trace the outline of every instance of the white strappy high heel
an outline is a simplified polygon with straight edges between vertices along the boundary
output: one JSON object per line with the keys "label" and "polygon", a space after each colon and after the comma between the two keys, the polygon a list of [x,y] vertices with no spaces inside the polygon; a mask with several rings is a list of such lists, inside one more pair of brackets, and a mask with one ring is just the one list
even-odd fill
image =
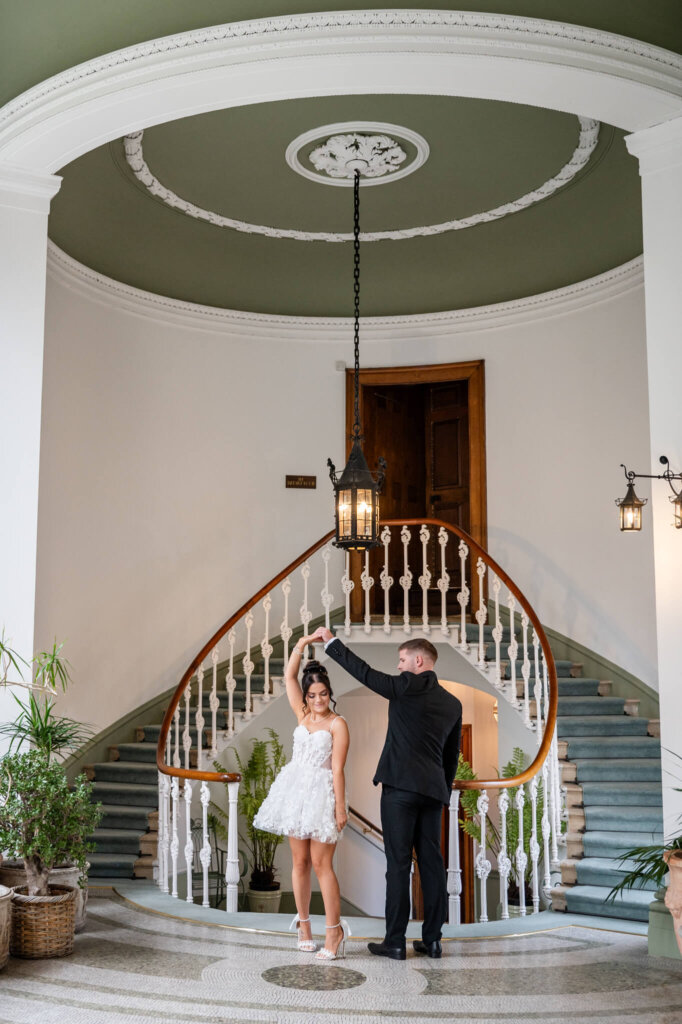
{"label": "white strappy high heel", "polygon": [[331,930],[336,928],[341,927],[342,931],[342,938],[335,952],[324,947],[317,952],[315,956],[315,960],[326,961],[330,961],[342,958],[345,958],[345,946],[346,938],[352,935],[349,925],[345,919],[341,919],[335,926],[326,926],[327,930]]}
{"label": "white strappy high heel", "polygon": [[297,930],[297,947],[299,951],[312,953],[317,950],[317,945],[312,939],[302,939],[298,933],[301,923],[310,923],[310,918],[306,919],[301,919],[297,913],[294,917],[290,925],[289,930],[292,930],[295,926]]}

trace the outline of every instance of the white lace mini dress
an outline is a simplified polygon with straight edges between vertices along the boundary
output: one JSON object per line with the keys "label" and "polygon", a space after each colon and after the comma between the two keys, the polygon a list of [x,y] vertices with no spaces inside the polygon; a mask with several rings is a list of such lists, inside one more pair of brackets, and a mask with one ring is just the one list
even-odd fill
{"label": "white lace mini dress", "polygon": [[335,800],[331,763],[333,737],[328,729],[321,729],[311,732],[300,723],[293,732],[294,741],[292,759],[279,772],[254,819],[254,827],[270,833],[303,839],[312,839],[326,843],[336,843],[339,838],[335,817]]}

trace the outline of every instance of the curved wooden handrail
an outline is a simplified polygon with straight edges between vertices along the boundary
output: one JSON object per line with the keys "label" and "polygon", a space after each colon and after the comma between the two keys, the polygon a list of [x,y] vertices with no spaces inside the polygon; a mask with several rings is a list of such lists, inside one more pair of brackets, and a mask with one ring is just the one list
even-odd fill
{"label": "curved wooden handrail", "polygon": [[[536,614],[516,584],[489,554],[472,537],[455,525],[433,518],[408,519],[382,520],[380,526],[394,527],[427,525],[444,529],[464,540],[470,551],[480,556],[515,597],[527,615],[535,631],[544,655],[548,673],[549,706],[545,720],[543,737],[534,760],[522,773],[509,779],[475,780],[455,780],[452,788],[476,790],[509,788],[524,784],[537,774],[549,752],[556,724],[558,689],[555,663],[546,635]],[[165,751],[168,733],[177,707],[191,678],[207,656],[228,631],[269,592],[334,536],[333,530],[327,533],[264,586],[225,622],[207,642],[188,667],[178,685],[164,716],[157,746],[157,768],[165,775],[202,781],[236,782],[241,780],[239,773],[223,773],[177,768],[165,764]]]}
{"label": "curved wooden handrail", "polygon": [[383,838],[383,830],[377,826],[355,809],[349,805],[348,812],[358,819],[365,825],[367,826],[367,830],[371,830]]}

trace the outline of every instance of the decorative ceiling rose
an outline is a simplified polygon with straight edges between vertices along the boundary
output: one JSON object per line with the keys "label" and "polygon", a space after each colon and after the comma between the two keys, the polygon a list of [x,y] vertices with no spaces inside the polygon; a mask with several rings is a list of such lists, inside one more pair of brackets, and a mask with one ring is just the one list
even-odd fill
{"label": "decorative ceiling rose", "polygon": [[[580,128],[578,143],[570,159],[554,176],[519,198],[487,211],[435,224],[402,229],[361,233],[361,241],[399,240],[417,237],[424,237],[467,228],[478,224],[496,220],[527,208],[548,197],[566,185],[586,166],[598,143],[600,123],[594,119],[578,117]],[[315,232],[253,224],[232,218],[201,208],[177,195],[158,180],[145,162],[142,144],[143,130],[123,137],[126,159],[136,178],[156,197],[168,205],[188,215],[215,225],[253,234],[304,241],[346,242],[354,240],[352,233],[330,232]],[[337,179],[301,170],[305,175],[328,184],[353,184],[353,180]],[[389,176],[365,180],[364,185],[369,186],[395,180],[403,171],[398,171]],[[319,138],[319,128],[314,134],[314,139]],[[415,160],[405,172],[414,168]]]}
{"label": "decorative ceiling rose", "polygon": [[[359,167],[363,178],[362,187],[383,184],[398,180],[418,170],[429,157],[429,145],[423,137],[410,129],[388,123],[356,121],[328,124],[306,132],[294,139],[287,148],[285,156],[288,165],[299,174],[311,180],[327,185],[346,187],[353,187],[353,160],[359,159],[364,162]],[[415,152],[410,158],[401,143],[407,142]],[[318,146],[306,156],[301,153],[316,141]]]}
{"label": "decorative ceiling rose", "polygon": [[317,170],[325,173],[334,179],[345,178],[352,182],[356,168],[366,178],[377,178],[394,173],[406,159],[407,155],[395,140],[386,135],[368,135],[355,133],[333,136],[323,145],[311,152],[310,160]]}

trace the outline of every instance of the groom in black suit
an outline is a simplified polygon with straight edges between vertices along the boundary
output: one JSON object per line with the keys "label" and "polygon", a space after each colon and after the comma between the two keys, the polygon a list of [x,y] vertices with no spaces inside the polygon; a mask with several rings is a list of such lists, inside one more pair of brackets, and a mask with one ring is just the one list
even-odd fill
{"label": "groom in black suit", "polygon": [[321,626],[315,636],[324,643],[327,654],[357,680],[389,701],[388,728],[385,742],[373,782],[382,784],[381,817],[387,866],[386,879],[386,932],[383,942],[367,944],[371,953],[400,960],[405,960],[405,935],[409,917],[409,892],[412,849],[416,852],[424,900],[424,918],[421,941],[413,942],[415,951],[438,959],[441,955],[441,926],[447,918],[447,894],[445,870],[441,852],[441,825],[443,805],[448,805],[458,760],[461,735],[462,704],[440,685],[434,670],[437,654],[435,647],[425,638],[408,639],[399,649],[398,675],[392,676],[375,670],[358,657],[327,629]]}

